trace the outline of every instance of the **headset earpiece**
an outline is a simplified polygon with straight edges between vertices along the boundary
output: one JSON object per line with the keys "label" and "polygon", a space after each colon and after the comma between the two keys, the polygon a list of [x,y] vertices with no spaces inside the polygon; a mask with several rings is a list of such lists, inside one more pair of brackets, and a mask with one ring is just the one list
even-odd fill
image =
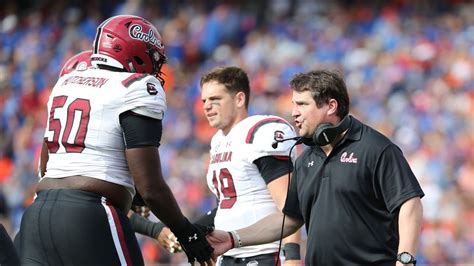
{"label": "headset earpiece", "polygon": [[318,126],[315,131],[313,135],[312,142],[318,145],[323,146],[324,146],[331,143],[343,132],[348,129],[351,121],[349,115],[346,115],[337,125],[333,125],[329,123],[325,123]]}

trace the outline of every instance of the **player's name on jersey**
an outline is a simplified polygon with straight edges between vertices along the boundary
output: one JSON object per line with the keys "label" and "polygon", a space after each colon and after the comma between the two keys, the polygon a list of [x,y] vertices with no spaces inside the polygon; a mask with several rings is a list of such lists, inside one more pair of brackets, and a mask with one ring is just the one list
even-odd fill
{"label": "player's name on jersey", "polygon": [[110,79],[105,78],[89,77],[72,76],[63,81],[62,86],[70,84],[76,84],[94,87],[98,87],[100,88]]}
{"label": "player's name on jersey", "polygon": [[211,164],[216,163],[231,161],[232,157],[232,151],[228,151],[230,152],[226,152],[218,153],[213,156],[212,155]]}

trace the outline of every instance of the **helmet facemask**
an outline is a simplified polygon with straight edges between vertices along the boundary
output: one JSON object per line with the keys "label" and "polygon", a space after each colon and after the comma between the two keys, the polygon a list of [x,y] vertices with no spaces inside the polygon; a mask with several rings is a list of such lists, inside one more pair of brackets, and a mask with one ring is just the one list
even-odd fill
{"label": "helmet facemask", "polygon": [[162,66],[167,62],[167,57],[163,54],[162,54],[157,50],[149,47],[146,53],[150,56],[150,59],[152,63],[153,73],[152,75],[156,77],[160,82],[163,87],[165,82],[165,81],[163,77],[161,77],[165,74],[160,70],[162,70]]}

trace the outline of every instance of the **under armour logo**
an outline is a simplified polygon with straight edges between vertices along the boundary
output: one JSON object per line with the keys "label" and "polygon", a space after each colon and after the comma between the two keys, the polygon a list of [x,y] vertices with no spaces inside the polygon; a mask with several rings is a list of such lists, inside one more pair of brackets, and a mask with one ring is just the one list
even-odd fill
{"label": "under armour logo", "polygon": [[193,236],[189,237],[188,238],[188,242],[190,242],[194,240],[197,240],[198,239],[197,234],[196,232]]}
{"label": "under armour logo", "polygon": [[310,167],[314,165],[314,161],[311,161],[310,163],[309,161],[307,167]]}

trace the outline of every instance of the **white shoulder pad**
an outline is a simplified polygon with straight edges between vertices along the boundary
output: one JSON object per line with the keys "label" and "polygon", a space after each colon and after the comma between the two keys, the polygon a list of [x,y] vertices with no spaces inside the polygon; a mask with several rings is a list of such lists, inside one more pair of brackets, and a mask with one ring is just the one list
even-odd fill
{"label": "white shoulder pad", "polygon": [[274,142],[275,138],[280,139],[296,137],[295,129],[285,119],[275,116],[262,116],[262,118],[252,125],[247,135],[246,142],[252,144],[254,152],[259,153],[263,153],[263,156],[288,156],[290,148],[296,141],[288,141],[281,143],[275,148],[272,147],[272,143]]}
{"label": "white shoulder pad", "polygon": [[134,73],[124,80],[122,81],[122,85],[126,88],[124,98],[124,106],[120,109],[123,111],[131,110],[142,115],[158,119],[162,119],[167,107],[166,102],[166,96],[160,82],[152,75],[139,73]]}

